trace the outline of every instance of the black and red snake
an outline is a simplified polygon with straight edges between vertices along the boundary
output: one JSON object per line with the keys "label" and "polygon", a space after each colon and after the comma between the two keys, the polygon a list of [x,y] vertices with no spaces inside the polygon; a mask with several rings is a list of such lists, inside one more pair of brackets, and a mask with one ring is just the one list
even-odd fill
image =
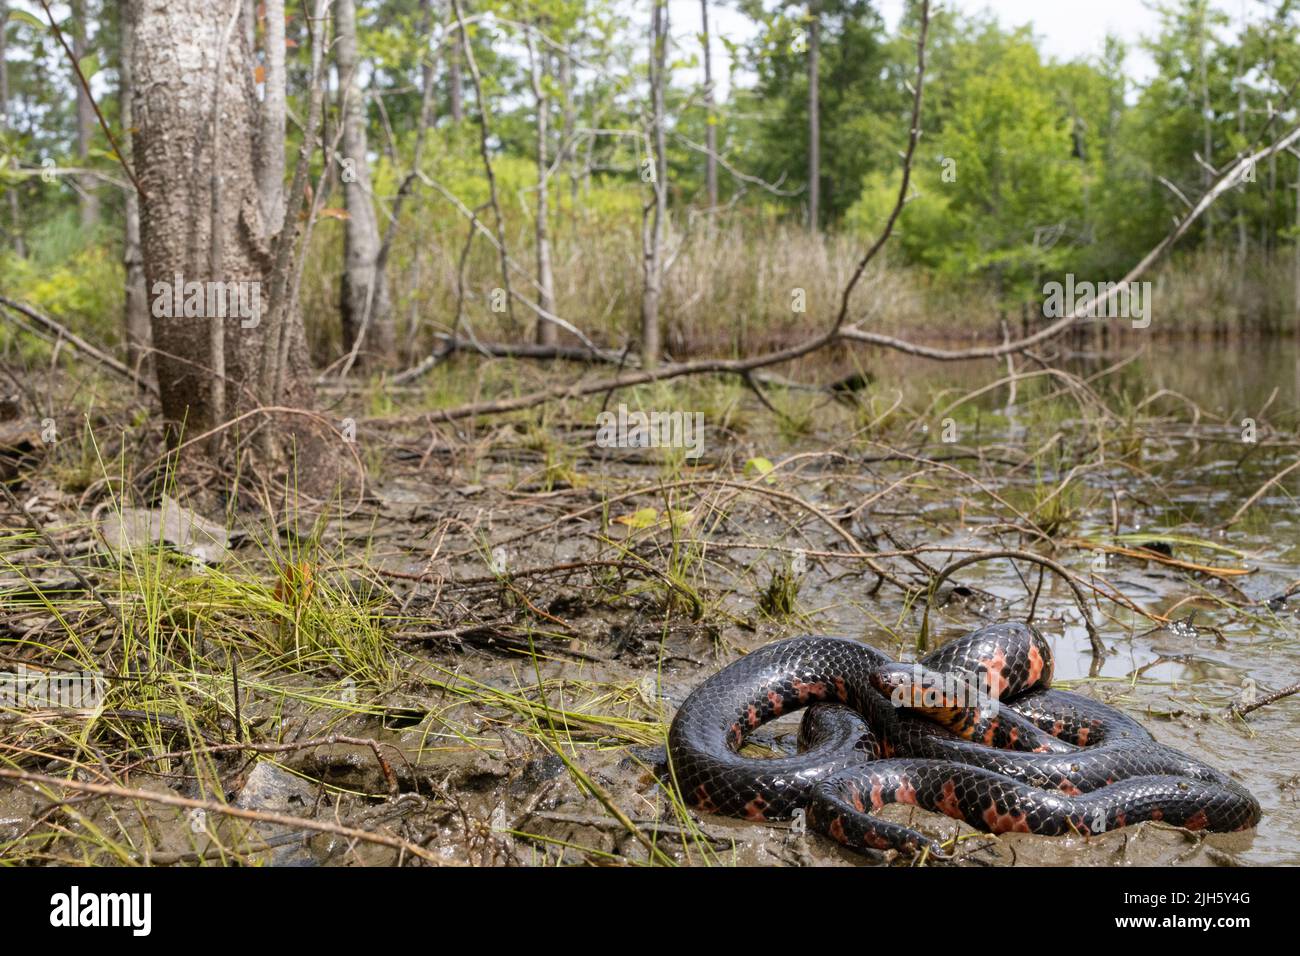
{"label": "black and red snake", "polygon": [[[914,665],[901,664],[857,640],[806,636],[772,643],[727,666],[694,690],[678,710],[667,737],[672,777],[685,800],[703,811],[758,820],[786,819],[803,807],[809,826],[847,846],[946,856],[941,845],[915,830],[869,814],[887,803],[905,803],[945,814],[992,833],[1097,834],[1145,820],[1160,820],[1192,830],[1229,831],[1252,828],[1260,818],[1260,805],[1247,790],[1223,773],[1156,741],[1137,721],[1088,697],[1049,688],[1054,667],[1050,647],[1035,628],[1018,622],[989,625],[943,646]],[[767,721],[808,706],[799,732],[799,754],[767,759],[740,754],[746,735]]]}

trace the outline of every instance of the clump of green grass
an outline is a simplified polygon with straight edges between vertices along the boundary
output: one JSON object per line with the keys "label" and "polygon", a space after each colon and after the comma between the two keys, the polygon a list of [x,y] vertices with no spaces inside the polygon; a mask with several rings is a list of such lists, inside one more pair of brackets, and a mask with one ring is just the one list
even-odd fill
{"label": "clump of green grass", "polygon": [[1029,515],[1048,537],[1057,537],[1066,533],[1076,525],[1081,513],[1079,502],[1080,496],[1078,490],[1070,484],[1063,488],[1046,484],[1036,483],[1033,489],[1033,507]]}
{"label": "clump of green grass", "polygon": [[798,598],[802,585],[802,578],[788,564],[773,570],[768,583],[759,595],[758,606],[761,612],[775,619],[784,619],[797,614]]}

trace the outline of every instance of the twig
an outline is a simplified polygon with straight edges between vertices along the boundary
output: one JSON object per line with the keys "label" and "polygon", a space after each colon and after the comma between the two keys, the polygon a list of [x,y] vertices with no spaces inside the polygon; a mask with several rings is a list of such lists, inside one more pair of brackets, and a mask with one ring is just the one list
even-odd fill
{"label": "twig", "polygon": [[[278,744],[257,744],[244,742],[213,745],[150,755],[141,758],[123,768],[121,772],[125,774],[146,763],[196,756],[201,753],[212,754],[235,752],[246,752],[269,754],[292,752],[324,746],[343,744],[368,747],[373,752],[391,795],[397,795],[400,789],[398,780],[390,762],[382,755],[380,742],[370,738],[363,738],[341,735],[331,735],[312,739]],[[400,753],[400,749],[392,744],[382,744]]]}
{"label": "twig", "polygon": [[45,12],[57,40],[62,47],[72,65],[81,86],[96,115],[99,123],[110,143],[119,162],[127,173],[141,198],[146,198],[146,194],[132,168],[126,161],[119,146],[92,93],[88,82],[82,71],[75,54],[66,41],[54,18],[46,0],[39,0]]}

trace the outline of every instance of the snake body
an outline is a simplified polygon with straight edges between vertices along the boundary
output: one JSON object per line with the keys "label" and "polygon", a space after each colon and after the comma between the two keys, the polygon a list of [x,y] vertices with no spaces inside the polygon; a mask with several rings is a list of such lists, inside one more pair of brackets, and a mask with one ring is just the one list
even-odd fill
{"label": "snake body", "polygon": [[[1085,696],[1050,688],[1053,662],[1049,645],[1033,627],[1015,622],[987,626],[945,645],[913,665],[900,664],[870,646],[848,639],[812,636],[774,642],[725,667],[694,690],[675,714],[667,739],[673,777],[685,800],[702,811],[757,820],[785,819],[804,808],[810,827],[852,848],[946,855],[941,845],[913,829],[872,816],[870,810],[899,802],[946,814],[991,833],[1097,834],[1146,820],[1161,820],[1193,830],[1229,831],[1252,828],[1260,818],[1260,805],[1248,791],[1222,772],[1154,740],[1138,721]],[[797,754],[767,759],[740,754],[746,735],[769,720],[806,707]]]}

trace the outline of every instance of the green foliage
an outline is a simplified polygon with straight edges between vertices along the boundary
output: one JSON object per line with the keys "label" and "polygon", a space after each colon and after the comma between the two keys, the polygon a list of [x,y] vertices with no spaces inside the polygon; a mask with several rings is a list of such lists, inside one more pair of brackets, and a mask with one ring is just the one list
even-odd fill
{"label": "green foliage", "polygon": [[[823,204],[828,221],[837,221],[854,201],[865,168],[879,168],[891,154],[897,120],[894,108],[901,102],[898,71],[903,65],[887,56],[883,26],[872,5],[862,0],[829,0],[821,5],[819,80]],[[808,19],[804,6],[780,6],[768,11],[755,2],[743,5],[761,22],[761,32],[745,53],[759,80],[752,94],[745,96],[741,110],[757,109],[761,117],[751,135],[745,165],[772,183],[783,178],[785,187],[807,186],[809,134],[808,109]]]}
{"label": "green foliage", "polygon": [[[931,13],[923,116],[907,203],[887,252],[943,305],[973,295],[1006,311],[1041,303],[1043,284],[1071,271],[1083,280],[1114,279],[1161,238],[1218,170],[1295,123],[1298,113],[1285,93],[1300,81],[1300,0],[1283,0],[1231,22],[1208,0],[1163,0],[1158,35],[1144,39],[1157,71],[1141,88],[1129,81],[1125,46],[1113,38],[1096,54],[1061,63],[1045,58],[1029,29],[939,6]],[[538,113],[526,38],[531,35],[550,103],[551,233],[561,312],[617,343],[636,320],[641,220],[650,190],[638,174],[646,155],[646,10],[593,0],[487,0],[466,8],[466,31],[484,86],[479,104],[452,14],[445,5],[414,0],[379,0],[358,5],[373,183],[381,224],[410,168],[427,75],[434,94],[422,170],[438,187],[414,183],[392,248],[390,280],[399,314],[448,331],[469,223],[450,195],[493,227],[477,121],[485,108],[506,240],[519,270],[531,270]],[[742,351],[759,335],[787,333],[766,272],[788,266],[759,258],[753,285],[713,269],[707,291],[677,278],[695,262],[706,164],[698,149],[712,126],[724,161],[719,177],[727,227],[742,238],[727,254],[771,257],[777,231],[797,228],[806,213],[809,139],[809,5],[778,0],[740,0],[757,31],[745,44],[723,35],[715,16],[713,43],[733,56],[728,95],[709,110],[698,82],[698,26],[674,8],[667,152],[674,239],[688,237],[665,294],[667,333],[693,331],[715,351]],[[81,234],[73,177],[41,180],[42,162],[91,167],[123,180],[101,131],[94,127],[85,159],[77,155],[74,75],[46,23],[12,13],[7,24],[10,126],[0,137],[0,194],[18,197],[18,223],[0,203],[0,233],[21,236],[30,258],[4,260],[5,289],[103,341],[116,340],[120,313],[119,251],[99,245],[122,234],[119,187],[100,184],[103,223],[98,237]],[[870,0],[823,0],[818,6],[822,224],[830,235],[794,270],[803,273],[884,226],[898,194],[915,70],[916,5],[910,4],[891,33]],[[1296,241],[1296,159],[1284,153],[1224,197],[1190,230],[1177,254],[1225,258],[1219,270],[1266,283],[1274,253]],[[94,70],[98,105],[118,133],[119,4],[89,2],[85,70]],[[318,225],[303,294],[312,314],[332,316],[342,225],[329,217]],[[500,281],[497,252],[481,233],[465,257],[463,315],[485,320],[484,293]],[[288,29],[291,110],[304,116],[308,37],[302,17],[291,8]],[[310,330],[317,360],[333,360],[338,334],[328,319]],[[700,297],[737,318],[723,329],[687,316]],[[452,65],[460,70],[463,119],[450,116]],[[1290,285],[1275,282],[1263,308],[1285,310]],[[290,123],[288,152],[296,158],[301,130]],[[336,129],[338,103],[330,101],[327,129]],[[728,61],[714,57],[718,80]],[[313,186],[323,171],[313,158]]]}
{"label": "green foliage", "polygon": [[28,258],[20,258],[7,250],[0,253],[0,274],[4,275],[5,294],[30,305],[81,333],[98,341],[111,343],[119,338],[124,296],[124,269],[115,251],[103,245],[87,244],[79,231],[74,212],[70,211],[43,225],[32,237]]}

